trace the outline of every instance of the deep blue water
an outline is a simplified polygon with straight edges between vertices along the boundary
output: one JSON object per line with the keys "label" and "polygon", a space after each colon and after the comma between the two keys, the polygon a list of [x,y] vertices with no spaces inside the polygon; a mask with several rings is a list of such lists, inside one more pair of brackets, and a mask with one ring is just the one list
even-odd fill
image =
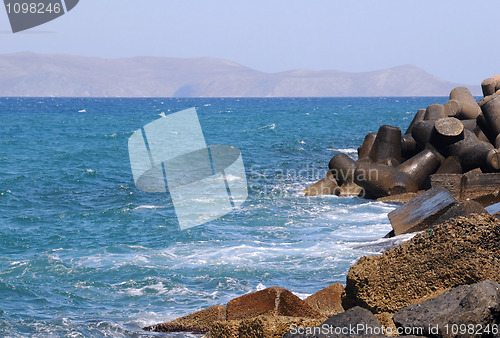
{"label": "deep blue water", "polygon": [[[224,304],[232,298],[265,287],[282,286],[303,297],[338,281],[344,283],[348,268],[361,256],[379,253],[384,242],[379,239],[391,229],[386,215],[395,206],[356,198],[322,197],[306,198],[299,191],[323,176],[329,159],[339,151],[354,156],[365,135],[383,124],[392,124],[405,130],[417,110],[433,103],[444,103],[446,98],[182,99],[0,98],[0,336],[147,336],[140,327],[169,320],[212,305]],[[249,198],[241,208],[215,221],[183,231],[178,229],[171,201],[164,194],[142,192],[135,187],[129,163],[127,141],[133,131],[158,118],[161,112],[167,114],[196,106],[207,144],[233,145],[241,149],[249,185]]]}

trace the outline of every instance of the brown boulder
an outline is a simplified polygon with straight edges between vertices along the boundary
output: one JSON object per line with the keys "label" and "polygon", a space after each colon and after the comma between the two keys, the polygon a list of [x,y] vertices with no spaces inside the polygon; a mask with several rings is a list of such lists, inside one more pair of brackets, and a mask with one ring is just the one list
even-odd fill
{"label": "brown boulder", "polygon": [[194,313],[168,322],[142,328],[147,331],[160,332],[188,332],[203,333],[208,332],[212,324],[217,321],[222,321],[226,319],[226,307],[218,305]]}
{"label": "brown boulder", "polygon": [[467,216],[471,214],[488,214],[484,207],[478,202],[470,200],[465,200],[458,202],[452,206],[433,223],[436,224],[440,224],[450,219],[462,216]]}
{"label": "brown boulder", "polygon": [[459,285],[470,284],[488,279],[500,282],[500,222],[491,216],[473,214],[467,217],[459,217],[448,221],[427,232],[418,234],[409,241],[378,256],[362,257],[349,271],[342,303],[345,310],[355,306],[361,306],[375,313],[389,312],[393,313],[406,306],[424,301]]}
{"label": "brown boulder", "polygon": [[286,289],[275,287],[271,287],[266,289],[241,296],[232,300],[227,303],[227,320],[247,319],[262,315],[273,316],[288,316],[295,317],[318,318],[322,315],[305,302]]}
{"label": "brown boulder", "polygon": [[341,283],[337,282],[321,290],[306,298],[304,301],[308,304],[315,310],[324,315],[328,317],[344,312],[342,305],[341,296],[344,291],[344,287]]}
{"label": "brown boulder", "polygon": [[371,312],[361,307],[354,307],[345,312],[339,314],[329,318],[320,325],[316,327],[303,327],[299,328],[291,327],[289,332],[288,332],[281,338],[302,338],[306,337],[317,338],[356,338],[361,337],[382,338],[387,337],[382,333],[383,331],[381,324]]}
{"label": "brown boulder", "polygon": [[280,316],[259,316],[251,319],[241,320],[234,320],[215,323],[212,327],[210,333],[210,337],[215,338],[237,338],[241,337],[250,338],[278,338],[283,336],[292,326],[301,327],[313,327],[323,322],[325,318],[317,319]]}

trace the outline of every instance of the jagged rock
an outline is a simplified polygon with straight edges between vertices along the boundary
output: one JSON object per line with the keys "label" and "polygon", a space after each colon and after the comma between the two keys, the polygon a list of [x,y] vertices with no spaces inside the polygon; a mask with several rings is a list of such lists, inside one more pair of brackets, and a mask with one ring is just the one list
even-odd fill
{"label": "jagged rock", "polygon": [[[408,327],[423,328],[425,335],[436,337],[462,337],[495,336],[491,332],[491,328],[496,327],[500,324],[500,284],[487,280],[476,284],[459,286],[437,297],[418,304],[411,305],[400,310],[392,317],[397,327]],[[466,326],[465,333],[460,331],[461,324]],[[481,335],[486,327],[490,328],[490,332]],[[468,325],[473,325],[473,329],[471,333]]]}
{"label": "jagged rock", "polygon": [[238,338],[242,337],[249,338],[279,338],[289,330],[292,325],[299,327],[313,327],[320,324],[325,319],[318,319],[278,316],[259,316],[251,319],[241,320],[234,320],[214,323],[211,328],[210,335],[211,338]]}
{"label": "jagged rock", "polygon": [[226,307],[218,305],[194,313],[168,322],[142,328],[147,331],[162,332],[188,332],[203,333],[208,332],[212,324],[217,321],[222,321],[226,319]]}
{"label": "jagged rock", "polygon": [[321,290],[306,298],[304,301],[321,314],[330,317],[340,313],[344,312],[342,305],[341,296],[344,291],[344,287],[341,283],[337,282]]}
{"label": "jagged rock", "polygon": [[289,291],[285,289],[277,287],[271,287],[266,289],[241,296],[232,300],[227,303],[227,320],[232,320],[249,319],[260,315],[279,316],[286,316],[312,318],[321,318],[322,316],[319,312],[313,309],[304,301],[299,298]]}
{"label": "jagged rock", "polygon": [[312,337],[316,338],[367,337],[386,337],[380,332],[383,332],[382,325],[370,311],[360,307],[355,307],[345,312],[339,314],[328,319],[318,326],[312,327],[293,328],[284,335],[283,338],[295,338]]}
{"label": "jagged rock", "polygon": [[445,213],[456,201],[446,189],[438,187],[425,192],[409,202],[399,207],[388,214],[389,219],[393,228],[395,235],[399,235],[414,232],[421,231],[430,227],[434,224],[435,220]]}
{"label": "jagged rock", "polygon": [[345,310],[360,305],[376,313],[388,312],[393,313],[406,306],[417,303],[436,296],[456,286],[473,283],[488,279],[500,282],[500,223],[493,216],[472,214],[467,217],[459,217],[448,221],[429,231],[418,234],[409,241],[378,256],[362,257],[349,271],[342,303]]}
{"label": "jagged rock", "polygon": [[465,201],[460,201],[454,204],[431,225],[440,224],[448,220],[461,216],[467,216],[470,214],[488,214],[484,207],[478,202],[469,200],[463,200]]}

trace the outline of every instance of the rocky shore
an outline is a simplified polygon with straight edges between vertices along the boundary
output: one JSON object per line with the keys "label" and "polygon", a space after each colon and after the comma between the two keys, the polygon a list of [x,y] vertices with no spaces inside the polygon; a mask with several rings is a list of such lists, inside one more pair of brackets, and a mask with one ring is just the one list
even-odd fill
{"label": "rocky shore", "polygon": [[288,290],[275,287],[240,296],[223,305],[215,306],[169,322],[146,327],[146,331],[203,333],[207,337],[366,337],[404,336],[437,337],[500,337],[500,223],[497,217],[500,209],[500,98],[500,75],[482,82],[484,98],[478,103],[466,88],[460,87],[450,92],[450,100],[444,105],[434,104],[418,111],[405,134],[395,127],[383,126],[375,133],[368,134],[358,150],[358,161],[342,153],[330,159],[328,175],[303,191],[306,196],[315,196],[324,194],[351,195],[402,204],[388,215],[394,230],[387,237],[406,233],[419,232],[410,240],[377,256],[363,257],[349,269],[345,285],[335,283],[302,300]]}

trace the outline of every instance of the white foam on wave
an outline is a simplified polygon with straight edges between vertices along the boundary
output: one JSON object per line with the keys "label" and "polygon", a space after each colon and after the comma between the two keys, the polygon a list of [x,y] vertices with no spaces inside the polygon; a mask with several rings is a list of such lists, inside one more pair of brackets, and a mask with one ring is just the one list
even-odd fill
{"label": "white foam on wave", "polygon": [[267,128],[271,130],[274,130],[276,128],[276,124],[274,123],[272,124],[263,126],[258,128],[258,129],[262,129]]}
{"label": "white foam on wave", "polygon": [[239,181],[243,180],[243,178],[233,175],[229,174],[228,174],[226,175],[225,176],[225,177],[228,182]]}
{"label": "white foam on wave", "polygon": [[145,210],[158,209],[162,209],[167,208],[167,206],[163,206],[149,205],[143,205],[136,207],[132,210]]}
{"label": "white foam on wave", "polygon": [[139,245],[125,245],[128,247],[132,249],[147,250],[149,250],[149,248]]}
{"label": "white foam on wave", "polygon": [[336,151],[341,153],[350,154],[357,154],[357,149],[353,148],[327,148],[327,150],[332,151]]}
{"label": "white foam on wave", "polygon": [[310,293],[306,293],[291,291],[293,294],[303,300],[311,295]]}
{"label": "white foam on wave", "polygon": [[[194,198],[189,200],[197,203],[201,203],[210,204],[215,202],[217,200],[214,198]],[[195,212],[194,214],[196,214]]]}
{"label": "white foam on wave", "polygon": [[126,324],[131,324],[141,328],[148,326],[154,325],[160,323],[167,322],[179,317],[180,315],[167,312],[168,313],[146,312],[139,312],[141,313],[134,314],[129,320]]}
{"label": "white foam on wave", "polygon": [[168,298],[174,299],[179,296],[189,297],[193,297],[199,299],[209,299],[214,300],[218,298],[219,292],[210,290],[206,291],[192,290],[184,285],[171,286],[167,286],[162,282],[157,282],[159,283],[144,286],[139,288],[135,287],[126,288],[117,292],[123,293],[128,295],[132,297],[139,297],[151,295],[160,296],[164,296]]}
{"label": "white foam on wave", "polygon": [[131,296],[142,296],[146,293],[153,293],[159,295],[163,295],[168,294],[173,292],[176,294],[188,294],[183,290],[187,288],[185,288],[178,290],[171,290],[167,289],[163,283],[164,282],[160,282],[152,285],[148,285],[141,288],[129,288],[124,290],[124,292]]}
{"label": "white foam on wave", "polygon": [[260,283],[256,286],[255,290],[256,288],[256,291],[260,291],[265,289],[267,288],[264,284]]}

